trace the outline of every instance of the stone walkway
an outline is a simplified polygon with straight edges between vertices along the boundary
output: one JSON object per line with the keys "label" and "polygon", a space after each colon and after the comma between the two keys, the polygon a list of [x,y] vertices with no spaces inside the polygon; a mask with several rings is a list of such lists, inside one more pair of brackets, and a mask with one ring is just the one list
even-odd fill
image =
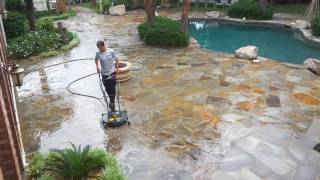
{"label": "stone walkway", "polygon": [[[316,116],[320,116],[320,78],[304,69],[292,69],[276,61],[265,60],[258,64],[236,58],[232,55],[213,52],[199,48],[194,44],[186,48],[165,48],[145,46],[138,38],[136,26],[144,20],[144,11],[129,12],[126,16],[113,17],[95,14],[88,9],[80,9],[78,16],[66,21],[69,29],[78,31],[81,41],[80,45],[68,53],[41,62],[40,65],[46,65],[70,59],[92,57],[96,51],[95,42],[99,39],[106,38],[110,46],[114,48],[121,58],[141,62],[146,66],[143,70],[134,72],[133,79],[126,83],[121,84],[122,103],[128,112],[132,125],[104,131],[99,124],[100,115],[104,110],[99,101],[69,94],[65,89],[66,85],[73,80],[95,71],[93,61],[86,61],[57,66],[28,74],[24,85],[19,91],[19,111],[24,143],[27,154],[37,150],[46,151],[51,148],[60,148],[68,146],[70,141],[76,144],[90,144],[94,146],[107,148],[111,152],[117,154],[127,171],[129,179],[274,179],[314,179],[320,176],[320,154],[312,149],[315,144],[320,142],[320,119]],[[97,77],[90,77],[73,86],[78,92],[100,96]],[[160,11],[160,15],[174,16],[174,13]]]}

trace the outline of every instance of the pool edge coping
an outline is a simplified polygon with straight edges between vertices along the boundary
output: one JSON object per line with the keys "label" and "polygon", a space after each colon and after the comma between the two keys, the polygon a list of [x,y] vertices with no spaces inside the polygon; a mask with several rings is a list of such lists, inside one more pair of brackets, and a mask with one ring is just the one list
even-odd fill
{"label": "pool edge coping", "polygon": [[[189,18],[189,22],[192,21],[221,21],[230,22],[238,24],[242,24],[259,25],[271,26],[277,28],[283,28],[283,29],[292,31],[300,33],[304,39],[305,40],[320,48],[320,38],[318,38],[312,35],[310,31],[307,29],[298,28],[293,25],[282,22],[271,20],[245,20],[227,17],[216,17],[218,18],[212,17],[191,17],[193,18]],[[262,57],[262,58],[280,62],[281,64],[285,63],[278,60],[271,59],[264,57]],[[302,65],[300,64],[293,64],[296,65]],[[198,42],[196,43],[200,45]],[[231,54],[233,53],[229,53],[227,54]],[[290,64],[292,63],[287,63]]]}
{"label": "pool edge coping", "polygon": [[320,47],[320,38],[318,38],[312,35],[310,31],[307,29],[298,28],[295,26],[290,24],[290,25],[284,22],[271,20],[245,20],[227,17],[216,17],[218,18],[210,17],[193,17],[188,19],[190,20],[188,21],[195,21],[199,20],[206,21],[225,21],[232,22],[240,24],[262,25],[266,25],[283,28],[285,29],[294,31],[299,32],[303,35],[304,39],[308,40],[309,42],[314,43],[318,46]]}

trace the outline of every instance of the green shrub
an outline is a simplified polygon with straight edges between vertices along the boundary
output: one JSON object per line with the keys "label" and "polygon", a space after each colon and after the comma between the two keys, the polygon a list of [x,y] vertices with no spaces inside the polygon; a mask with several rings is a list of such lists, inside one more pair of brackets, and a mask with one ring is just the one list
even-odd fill
{"label": "green shrub", "polygon": [[319,37],[320,35],[320,16],[318,16],[314,18],[311,22],[311,30],[313,35],[317,37]]}
{"label": "green shrub", "polygon": [[102,6],[100,8],[101,13],[102,13],[108,10],[111,5],[111,0],[100,0],[101,2],[99,3],[102,3],[98,6]]}
{"label": "green shrub", "polygon": [[25,16],[18,12],[8,12],[8,14],[7,18],[4,22],[4,27],[6,35],[7,38],[10,39],[21,36],[27,32],[27,21],[25,17]]}
{"label": "green shrub", "polygon": [[41,177],[44,174],[45,158],[42,154],[35,154],[32,158],[30,162],[28,164],[26,170],[28,178],[29,176],[32,179],[37,179]]}
{"label": "green shrub", "polygon": [[[76,148],[73,144],[71,148],[60,150],[51,150],[47,156],[41,155],[34,156],[29,164],[27,169],[29,170],[27,175],[29,179],[47,180],[60,179],[71,179],[75,180],[92,179],[117,180],[125,180],[125,176],[117,160],[112,155],[101,149],[93,149],[89,146],[85,146],[82,150],[81,146],[77,147]],[[33,177],[30,173],[30,167],[32,167]]]}
{"label": "green shrub", "polygon": [[129,0],[116,0],[115,3],[115,5],[119,5],[124,4],[126,8],[131,8],[132,4],[133,6],[133,1]]}
{"label": "green shrub", "polygon": [[41,18],[37,20],[36,23],[37,30],[47,31],[50,32],[54,32],[55,30],[54,23],[53,19],[49,18]]}
{"label": "green shrub", "polygon": [[8,48],[9,56],[11,56],[17,58],[23,58],[43,52],[47,52],[61,47],[63,44],[61,37],[58,33],[42,31],[34,31],[17,38],[9,40],[8,43]]}
{"label": "green shrub", "polygon": [[188,38],[190,37],[185,33],[183,33],[179,30],[181,25],[179,21],[172,20],[168,18],[164,17],[156,17],[154,25],[150,26],[145,22],[139,25],[138,28],[140,38],[150,45],[171,46],[187,46],[189,42]]}
{"label": "green shrub", "polygon": [[264,11],[256,0],[239,0],[239,1],[231,5],[229,10],[228,13],[229,16],[235,18],[241,18],[245,17],[247,19],[252,19],[263,20],[272,19],[273,14],[273,10],[269,7],[267,7]]}
{"label": "green shrub", "polygon": [[22,11],[23,9],[23,4],[22,6],[21,0],[7,0],[5,1],[6,9],[9,11]]}

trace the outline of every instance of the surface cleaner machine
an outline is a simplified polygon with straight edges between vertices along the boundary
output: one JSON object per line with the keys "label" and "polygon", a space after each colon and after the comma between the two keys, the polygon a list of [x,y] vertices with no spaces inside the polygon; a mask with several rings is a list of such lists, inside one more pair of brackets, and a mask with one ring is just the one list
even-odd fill
{"label": "surface cleaner machine", "polygon": [[[103,82],[104,80],[101,76],[99,73],[100,88],[102,92],[104,101],[106,102],[107,108],[107,112],[103,113],[102,112],[101,122],[104,127],[104,128],[111,127],[118,127],[123,125],[126,124],[130,125],[130,121],[128,119],[127,111],[123,110],[122,109],[120,103],[120,81],[117,80],[116,90],[115,97],[117,102],[117,106],[116,106],[113,111],[109,106],[110,104],[108,97],[108,96],[103,86]],[[111,77],[108,78],[117,78],[113,76]]]}

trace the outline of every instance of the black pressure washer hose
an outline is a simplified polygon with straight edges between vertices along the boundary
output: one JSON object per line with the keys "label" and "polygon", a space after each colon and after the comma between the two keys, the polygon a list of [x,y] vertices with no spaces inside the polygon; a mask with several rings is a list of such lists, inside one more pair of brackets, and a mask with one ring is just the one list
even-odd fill
{"label": "black pressure washer hose", "polygon": [[[69,92],[72,94],[81,96],[91,98],[98,100],[103,104],[103,102],[102,100],[104,97],[99,98],[99,97],[94,96],[86,94],[79,93],[71,90],[70,87],[74,83],[86,78],[98,74],[96,73],[93,73],[86,75],[76,79],[69,83],[66,88],[68,91]],[[28,73],[36,71],[47,68],[63,64],[72,62],[83,61],[93,61],[93,58],[81,58],[79,59],[75,59],[62,62],[45,66],[39,68],[27,70],[24,72]],[[137,63],[141,65],[140,67],[134,69],[130,69],[130,71],[138,71],[144,68],[144,64],[142,62],[126,60],[125,62],[128,62]],[[31,66],[36,64],[36,63],[31,65],[26,68],[27,69]],[[106,96],[107,98],[107,95]]]}

